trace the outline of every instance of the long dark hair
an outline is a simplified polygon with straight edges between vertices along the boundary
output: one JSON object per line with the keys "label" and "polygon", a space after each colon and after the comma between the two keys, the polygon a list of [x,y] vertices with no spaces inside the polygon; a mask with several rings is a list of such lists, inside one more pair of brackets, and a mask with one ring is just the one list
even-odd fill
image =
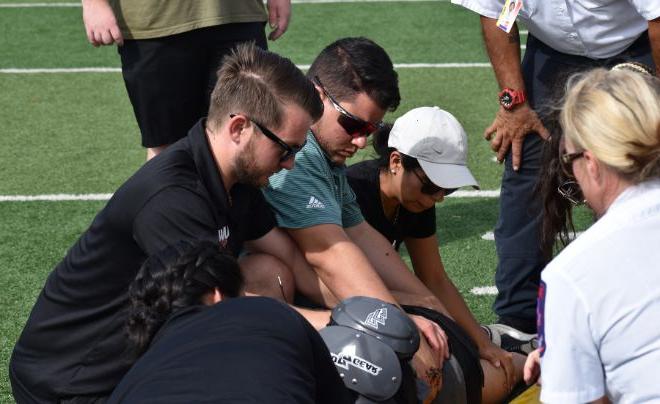
{"label": "long dark hair", "polygon": [[[372,144],[376,155],[376,159],[378,163],[378,167],[382,170],[387,170],[389,167],[389,161],[391,153],[398,150],[395,148],[388,146],[389,135],[392,128],[392,123],[386,123],[373,134],[372,139]],[[400,152],[402,157],[402,165],[405,170],[410,170],[420,168],[422,168],[416,158],[407,155]]]}
{"label": "long dark hair", "polygon": [[552,134],[550,141],[544,145],[542,160],[541,171],[536,193],[541,200],[543,211],[541,231],[541,249],[546,260],[551,260],[556,250],[565,247],[571,240],[571,235],[575,233],[572,210],[573,206],[571,202],[559,194],[558,189],[564,182],[570,180],[566,177],[562,168],[559,156],[562,142],[562,132],[557,120],[549,121],[553,124],[546,123],[546,127]]}
{"label": "long dark hair", "polygon": [[131,353],[136,356],[141,355],[146,349],[157,331],[172,313],[190,306],[202,304],[202,297],[217,288],[226,297],[235,297],[239,295],[243,284],[243,279],[238,263],[230,253],[211,242],[200,242],[193,244],[181,242],[147,258],[129,289],[129,306],[126,327]]}

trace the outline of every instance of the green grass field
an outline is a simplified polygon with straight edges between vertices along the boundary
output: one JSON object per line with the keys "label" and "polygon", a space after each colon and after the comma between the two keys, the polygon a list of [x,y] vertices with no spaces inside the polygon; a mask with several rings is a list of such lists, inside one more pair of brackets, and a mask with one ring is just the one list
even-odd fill
{"label": "green grass field", "polygon": [[[145,152],[139,145],[139,134],[120,73],[56,73],[22,74],[0,70],[0,192],[0,196],[55,194],[111,193],[143,163]],[[286,36],[270,46],[272,50],[288,57],[298,64],[309,64],[323,47],[339,37],[360,35],[372,38],[386,49],[395,63],[483,63],[488,61],[481,42],[478,17],[446,1],[418,2],[294,4],[292,22]],[[105,203],[101,201],[49,202],[0,202],[0,339],[0,402],[11,402],[7,365],[12,348],[47,275]],[[452,112],[463,124],[469,135],[470,167],[484,190],[498,190],[501,171],[481,133],[492,119],[497,108],[496,97],[497,87],[490,67],[463,68],[399,68],[400,84],[403,99],[399,109],[386,118],[392,120],[415,106],[437,105]],[[6,8],[1,5],[16,1],[0,0],[0,69],[70,68],[83,67],[120,67],[115,47],[94,49],[86,41],[79,7]],[[496,261],[494,242],[481,239],[482,234],[492,230],[497,218],[498,198],[450,198],[437,207],[440,246],[447,270],[481,322],[494,321],[490,308],[493,297],[470,295],[472,287],[492,285]],[[578,227],[584,228],[589,221],[587,211],[578,211]]]}

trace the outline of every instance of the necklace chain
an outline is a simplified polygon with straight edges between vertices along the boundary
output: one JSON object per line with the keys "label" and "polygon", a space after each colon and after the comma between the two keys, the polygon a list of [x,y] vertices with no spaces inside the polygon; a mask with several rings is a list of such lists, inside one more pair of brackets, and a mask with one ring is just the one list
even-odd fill
{"label": "necklace chain", "polygon": [[392,221],[392,225],[396,225],[399,218],[400,209],[401,205],[397,205],[395,212],[394,217]]}

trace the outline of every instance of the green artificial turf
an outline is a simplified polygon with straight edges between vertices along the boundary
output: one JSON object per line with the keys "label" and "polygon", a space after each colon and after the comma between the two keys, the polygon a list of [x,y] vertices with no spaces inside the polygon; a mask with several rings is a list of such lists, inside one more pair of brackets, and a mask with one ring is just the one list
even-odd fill
{"label": "green artificial turf", "polygon": [[0,261],[2,265],[0,272],[0,283],[2,291],[0,300],[0,402],[11,402],[7,371],[7,366],[14,343],[18,337],[40,290],[48,274],[82,232],[87,228],[96,212],[103,206],[103,202],[74,202],[58,203],[42,202],[20,203],[0,203]]}
{"label": "green artificial turf", "polygon": [[[298,64],[309,64],[322,48],[336,39],[346,36],[366,36],[375,40],[387,50],[395,63],[487,62],[481,41],[478,16],[448,2],[404,2],[398,3],[294,4],[289,31],[278,40],[269,44],[272,50],[290,58]],[[94,48],[87,41],[82,21],[82,8],[0,8],[0,27],[4,27],[0,42],[3,56],[0,60],[0,68],[22,68],[119,67],[119,56],[114,46]]]}
{"label": "green artificial turf", "polygon": [[[0,74],[0,195],[29,195],[71,193],[111,193],[142,164],[145,154],[139,143],[139,133],[120,73]],[[487,63],[481,40],[478,16],[446,1],[433,2],[294,4],[292,21],[289,30],[282,39],[270,44],[270,49],[288,57],[298,64],[309,64],[323,47],[340,37],[362,35],[374,39],[386,49],[395,63]],[[49,272],[106,202],[0,202],[0,287],[0,402],[12,402],[7,376],[7,364],[12,347]],[[502,167],[492,161],[492,153],[481,135],[497,110],[497,87],[490,67],[430,68],[398,69],[402,101],[398,110],[385,116],[390,122],[411,108],[426,105],[437,105],[451,112],[463,123],[469,138],[469,165],[483,189],[498,189]],[[23,68],[120,67],[116,47],[94,48],[87,43],[82,23],[80,7],[52,8],[0,8],[0,69]],[[480,321],[489,322],[495,320],[490,308],[494,297],[470,295],[472,287],[493,285],[496,257],[494,243],[480,237],[494,228],[498,212],[498,198],[449,198],[437,207],[439,246],[447,271]],[[575,214],[579,229],[584,229],[592,218],[585,208]],[[56,0],[0,0],[0,4],[19,2],[60,2]],[[370,157],[368,148],[352,161]]]}

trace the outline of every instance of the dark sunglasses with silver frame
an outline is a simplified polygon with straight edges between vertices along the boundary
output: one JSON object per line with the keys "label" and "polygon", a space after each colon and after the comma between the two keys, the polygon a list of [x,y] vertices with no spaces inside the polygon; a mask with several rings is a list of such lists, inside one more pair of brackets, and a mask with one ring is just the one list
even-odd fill
{"label": "dark sunglasses with silver frame", "polygon": [[363,136],[368,136],[383,126],[383,122],[374,123],[360,119],[343,108],[339,103],[326,89],[321,82],[318,76],[315,76],[313,82],[320,87],[323,92],[328,98],[339,113],[338,122],[350,137],[355,138]]}
{"label": "dark sunglasses with silver frame", "polygon": [[[272,141],[280,146],[283,150],[282,154],[279,159],[280,162],[283,162],[295,156],[306,144],[306,140],[301,145],[293,146],[290,145],[285,142],[278,136],[263,125],[251,118],[246,115],[242,115],[249,120],[268,138]],[[230,114],[231,119],[239,114]]]}
{"label": "dark sunglasses with silver frame", "polygon": [[564,180],[557,188],[557,192],[572,204],[577,206],[585,203],[584,197],[581,190],[579,185],[576,181],[572,180]]}
{"label": "dark sunglasses with silver frame", "polygon": [[444,188],[437,185],[432,182],[427,178],[423,178],[414,168],[412,171],[418,179],[422,185],[421,190],[422,193],[428,195],[434,195],[441,191],[443,192],[443,196],[447,196],[451,194],[457,190],[456,188]]}
{"label": "dark sunglasses with silver frame", "polygon": [[559,156],[559,163],[561,166],[561,170],[565,178],[560,184],[557,189],[558,193],[572,204],[577,206],[583,204],[585,201],[579,185],[575,179],[572,167],[574,161],[584,156],[584,151],[569,153],[564,153]]}

